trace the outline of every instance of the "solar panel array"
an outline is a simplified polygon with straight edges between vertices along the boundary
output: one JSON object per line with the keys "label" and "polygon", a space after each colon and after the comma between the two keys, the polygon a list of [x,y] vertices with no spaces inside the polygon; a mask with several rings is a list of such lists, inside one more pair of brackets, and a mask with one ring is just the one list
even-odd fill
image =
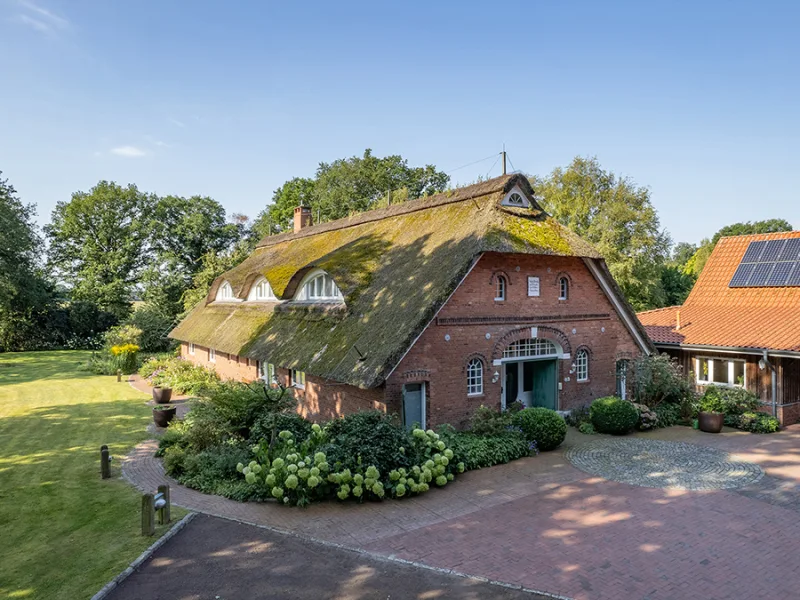
{"label": "solar panel array", "polygon": [[755,241],[751,242],[742,260],[729,284],[729,287],[769,287],[800,286],[800,237],[791,239]]}

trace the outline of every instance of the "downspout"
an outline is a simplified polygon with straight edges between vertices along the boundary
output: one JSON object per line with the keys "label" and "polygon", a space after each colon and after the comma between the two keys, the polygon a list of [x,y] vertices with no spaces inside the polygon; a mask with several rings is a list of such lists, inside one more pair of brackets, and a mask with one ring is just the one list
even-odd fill
{"label": "downspout", "polygon": [[768,367],[771,371],[771,386],[772,408],[772,415],[777,418],[777,371],[773,364],[769,361],[768,350],[764,348],[763,353],[763,361],[766,367]]}

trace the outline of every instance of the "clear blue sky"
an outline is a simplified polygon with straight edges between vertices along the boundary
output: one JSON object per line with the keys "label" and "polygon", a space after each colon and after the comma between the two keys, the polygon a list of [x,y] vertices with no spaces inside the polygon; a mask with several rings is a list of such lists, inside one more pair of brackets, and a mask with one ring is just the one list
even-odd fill
{"label": "clear blue sky", "polygon": [[[783,217],[800,229],[800,34],[800,9],[793,2],[393,2],[265,2],[29,0],[0,0],[0,168],[26,202],[38,204],[39,221],[46,222],[55,203],[106,178],[161,194],[210,194],[232,212],[256,215],[281,183],[294,176],[312,176],[317,163],[372,150],[379,154],[401,153],[413,164],[432,163],[447,171],[507,148],[514,168],[541,175],[579,155],[596,155],[604,167],[650,187],[663,224],[676,241],[697,241],[733,221]],[[454,184],[486,175],[493,160],[453,173]]]}

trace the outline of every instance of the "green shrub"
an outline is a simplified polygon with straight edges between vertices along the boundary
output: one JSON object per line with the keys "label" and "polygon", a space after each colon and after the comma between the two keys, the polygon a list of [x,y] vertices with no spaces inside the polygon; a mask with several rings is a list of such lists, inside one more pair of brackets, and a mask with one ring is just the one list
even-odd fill
{"label": "green shrub", "polygon": [[565,420],[553,410],[541,407],[525,408],[512,416],[512,424],[520,429],[528,442],[534,442],[539,451],[549,451],[558,447],[565,439],[567,428]]}
{"label": "green shrub", "polygon": [[681,409],[680,405],[669,403],[663,403],[656,406],[654,410],[657,416],[656,427],[663,428],[676,425],[681,420]]}
{"label": "green shrub", "polygon": [[152,304],[147,303],[137,307],[127,319],[127,324],[139,330],[139,344],[145,352],[165,352],[174,346],[175,342],[166,337],[175,324],[175,319]]}
{"label": "green shrub", "polygon": [[220,418],[228,423],[233,429],[240,430],[243,437],[247,438],[250,434],[249,429],[260,416],[270,413],[279,413],[291,408],[295,405],[296,401],[286,388],[273,388],[260,380],[252,383],[245,383],[234,381],[215,382],[201,387],[197,392],[200,397],[216,407]]}
{"label": "green shrub", "polygon": [[[658,416],[656,411],[643,404],[632,403],[638,414],[637,430],[644,431],[657,427]],[[667,406],[677,406],[670,404],[664,404]]]}
{"label": "green shrub", "polygon": [[579,428],[582,423],[590,423],[590,405],[587,404],[571,409],[569,413],[565,419],[568,425],[574,427]]}
{"label": "green shrub", "polygon": [[758,412],[761,405],[759,398],[754,394],[742,388],[736,387],[731,388],[716,388],[722,403],[722,411],[727,415],[740,415],[746,413]]}
{"label": "green shrub", "polygon": [[639,415],[632,403],[613,396],[596,399],[590,407],[590,416],[592,424],[598,432],[619,435],[627,434],[637,426]]}
{"label": "green shrub", "polygon": [[594,427],[590,421],[584,421],[579,424],[578,429],[582,434],[592,435],[596,433],[596,431]]}
{"label": "green shrub", "polygon": [[725,413],[726,404],[723,398],[720,388],[713,385],[709,385],[700,399],[698,403],[698,409],[700,412],[719,413]]}
{"label": "green shrub", "polygon": [[212,447],[202,452],[186,455],[182,464],[183,469],[178,479],[183,485],[208,493],[215,493],[220,481],[241,479],[236,469],[239,462],[249,462],[252,456],[252,450],[240,444],[228,443]]}
{"label": "green shrub", "polygon": [[754,433],[770,433],[777,432],[780,427],[780,423],[778,419],[766,413],[760,412],[746,412],[738,416],[736,427],[742,430]]}
{"label": "green shrub", "polygon": [[650,355],[642,354],[633,364],[633,389],[636,402],[654,408],[664,402],[678,404],[685,398],[693,396],[693,383],[675,359],[663,353]]}
{"label": "green shrub", "polygon": [[184,472],[184,464],[186,457],[186,453],[185,449],[179,446],[172,446],[164,449],[162,453],[163,459],[163,465],[167,474],[173,477],[177,478]]}
{"label": "green shrub", "polygon": [[362,411],[332,421],[326,426],[327,444],[323,450],[327,455],[329,462],[337,468],[346,468],[355,469],[360,465],[373,465],[383,473],[396,468],[409,465],[409,458],[398,450],[410,446],[407,431],[395,423],[392,417],[379,411]]}
{"label": "green shrub", "polygon": [[139,346],[134,344],[122,344],[124,345],[113,346],[109,349],[115,360],[117,368],[122,373],[127,375],[136,372],[138,365],[138,358]]}
{"label": "green shrub", "polygon": [[105,348],[110,348],[114,346],[120,346],[130,344],[140,346],[142,330],[132,325],[126,324],[112,327],[105,332],[103,336]]}
{"label": "green shrub", "polygon": [[195,395],[212,386],[220,381],[219,376],[213,371],[179,358],[172,358],[167,360],[159,359],[149,361],[140,368],[140,375],[148,379],[152,386],[170,387],[178,394],[186,394]]}
{"label": "green shrub", "polygon": [[312,429],[312,423],[296,413],[280,413],[270,412],[262,415],[257,419],[250,430],[250,442],[255,444],[266,440],[268,442],[281,431],[286,430],[290,431],[296,439],[304,440],[310,436]]}
{"label": "green shrub", "polygon": [[200,452],[221,444],[227,440],[237,436],[237,429],[228,421],[224,417],[217,407],[205,400],[196,400],[192,402],[191,407],[184,420],[185,431],[180,444],[192,453]]}
{"label": "green shrub", "polygon": [[463,462],[466,470],[473,470],[509,462],[530,455],[529,443],[520,432],[505,432],[490,436],[483,436],[470,432],[454,432],[442,435],[454,452],[456,461]]}
{"label": "green shrub", "polygon": [[477,435],[496,435],[504,432],[511,423],[511,412],[502,412],[486,406],[482,404],[472,415],[470,426],[470,430]]}

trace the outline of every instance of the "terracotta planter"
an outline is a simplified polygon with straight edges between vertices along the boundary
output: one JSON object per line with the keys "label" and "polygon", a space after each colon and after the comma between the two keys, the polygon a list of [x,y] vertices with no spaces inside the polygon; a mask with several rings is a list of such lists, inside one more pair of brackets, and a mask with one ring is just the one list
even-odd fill
{"label": "terracotta planter", "polygon": [[724,423],[724,414],[722,413],[700,412],[698,416],[698,428],[702,431],[710,433],[720,433]]}
{"label": "terracotta planter", "polygon": [[172,389],[167,387],[154,387],[152,390],[153,401],[154,400],[156,404],[168,404],[171,399]]}
{"label": "terracotta planter", "polygon": [[167,427],[169,423],[176,416],[176,407],[172,406],[167,406],[163,407],[153,407],[153,420],[156,425],[163,428]]}

